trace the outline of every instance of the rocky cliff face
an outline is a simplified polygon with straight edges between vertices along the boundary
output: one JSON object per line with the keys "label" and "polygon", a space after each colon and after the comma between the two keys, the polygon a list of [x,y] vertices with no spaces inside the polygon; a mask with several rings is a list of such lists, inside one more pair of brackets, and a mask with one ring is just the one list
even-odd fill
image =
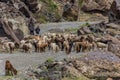
{"label": "rocky cliff face", "polygon": [[[8,22],[10,27],[11,26],[14,31],[16,35],[19,35],[22,36],[18,38],[21,39],[22,39],[24,35],[27,35],[28,33],[28,28],[26,24],[25,16],[22,14],[21,13],[19,10],[14,7],[10,5],[8,5],[5,3],[0,2],[0,15],[1,19],[5,21],[7,24]],[[4,25],[1,26],[1,29],[4,29],[2,27],[2,26],[6,26]],[[4,33],[0,34],[2,37],[3,34]],[[2,32],[3,31],[5,30],[2,30]]]}
{"label": "rocky cliff face", "polygon": [[[92,17],[89,17],[86,19],[94,21],[95,19],[95,21],[98,20],[96,21],[101,20],[108,20],[108,14],[110,10],[111,6],[111,4],[112,4],[114,0],[101,0],[103,1],[99,0],[83,0],[82,7],[81,5],[81,10],[79,11],[83,12],[82,11],[91,15],[88,16],[92,15],[90,16]],[[86,17],[85,15],[84,17]]]}
{"label": "rocky cliff face", "polygon": [[[75,20],[84,21],[94,21],[98,20],[96,21],[103,20],[108,20],[108,16],[107,16],[109,11],[111,7],[111,5],[114,0],[101,0],[103,1],[99,0],[50,0],[50,2],[48,1],[38,0],[43,3],[42,4],[43,7],[41,13],[38,14],[42,15],[42,18],[45,22],[46,20],[53,21],[65,21],[63,20],[72,21],[77,21]],[[51,8],[53,9],[54,7],[54,10],[51,10]]]}
{"label": "rocky cliff face", "polygon": [[[83,21],[95,21],[104,20],[108,20],[108,16],[107,16],[112,4],[112,2],[115,0],[96,0],[98,1],[94,0],[50,0],[46,1],[42,0],[13,0],[15,1],[11,0],[0,0],[0,2],[3,2],[8,4],[12,4],[14,7],[18,8],[19,11],[28,18],[32,17],[34,14],[34,16],[37,20],[37,21],[42,23],[47,22],[53,22],[66,21],[64,20],[69,21],[78,21],[76,20]],[[22,7],[23,6],[25,7]]]}
{"label": "rocky cliff face", "polygon": [[[39,11],[40,9],[39,5],[37,1],[38,0],[26,0],[28,1],[24,0],[0,0],[0,19],[7,24],[10,28],[10,30],[8,31],[14,32],[16,36],[20,39],[23,39],[24,36],[29,34],[28,26],[29,20],[30,18],[34,19],[33,15],[33,11],[34,13]],[[1,29],[3,29],[2,31],[3,31],[5,30],[6,33],[7,31],[3,28],[5,28],[5,26],[2,22],[1,24]],[[8,36],[12,36],[14,35],[8,34]],[[3,34],[0,34],[1,37],[4,33],[1,33]],[[32,5],[32,9],[31,7]],[[14,31],[11,31],[12,30]]]}

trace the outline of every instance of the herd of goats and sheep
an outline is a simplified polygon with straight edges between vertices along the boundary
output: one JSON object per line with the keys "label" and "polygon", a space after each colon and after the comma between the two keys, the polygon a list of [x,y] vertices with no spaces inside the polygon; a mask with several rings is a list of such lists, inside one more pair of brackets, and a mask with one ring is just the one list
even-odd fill
{"label": "herd of goats and sheep", "polygon": [[108,47],[109,42],[111,42],[110,40],[106,40],[102,37],[100,38],[95,36],[91,34],[85,35],[79,35],[79,36],[76,34],[60,33],[44,33],[46,34],[38,35],[30,35],[26,37],[24,37],[24,39],[20,41],[20,43],[18,44],[12,41],[6,40],[2,41],[2,40],[0,41],[1,51],[5,51],[7,53],[14,53],[14,51],[21,51],[27,53],[37,52],[38,53],[42,53],[46,51],[50,50],[54,53],[57,53],[59,51],[63,51],[67,54],[69,54],[74,51],[75,52],[77,53],[82,52],[87,52],[97,50],[108,50],[109,46]]}

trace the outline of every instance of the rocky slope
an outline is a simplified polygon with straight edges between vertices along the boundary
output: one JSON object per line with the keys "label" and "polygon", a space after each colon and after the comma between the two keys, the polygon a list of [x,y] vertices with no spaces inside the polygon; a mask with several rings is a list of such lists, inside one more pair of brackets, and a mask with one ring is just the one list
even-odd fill
{"label": "rocky slope", "polygon": [[[84,21],[88,20],[92,21],[95,21],[106,20],[106,15],[108,20],[108,13],[109,15],[109,21],[116,21],[120,19],[119,16],[119,3],[118,5],[119,0],[108,0],[83,0],[85,1],[79,0],[38,0],[40,1],[34,0],[0,0],[0,23],[3,26],[2,22],[2,20],[6,22],[16,35],[21,35],[20,38],[17,36],[20,39],[22,39],[24,35],[25,35],[29,34],[28,25],[30,19],[32,18],[35,22],[37,21],[41,23],[49,22],[70,21],[77,21],[75,20]],[[108,51],[111,51],[109,52],[97,52],[85,53],[85,55],[80,55],[76,57],[80,57],[79,58],[67,60],[68,61],[63,61],[57,62],[55,61],[48,63],[47,62],[42,65],[35,70],[28,70],[28,72],[30,71],[30,75],[29,73],[27,75],[29,79],[32,75],[32,77],[37,78],[42,78],[44,79],[46,77],[51,80],[56,80],[57,77],[58,79],[59,80],[63,79],[61,78],[71,77],[75,80],[76,79],[77,80],[76,77],[78,78],[84,75],[85,79],[83,80],[90,78],[94,78],[99,80],[103,79],[104,80],[108,77],[111,77],[116,80],[118,79],[119,80],[120,72],[120,63],[119,65],[120,59],[119,60],[120,54],[120,31],[119,24],[114,23],[102,24],[102,26],[100,22],[100,24],[91,25],[90,27],[86,26],[79,29],[84,33],[80,33],[83,34],[93,34],[97,32],[96,36],[103,37],[103,41],[107,39],[108,40],[112,40],[112,43],[109,43],[109,47]],[[0,36],[3,36],[3,27],[2,28],[0,25]],[[105,36],[106,32],[110,36]],[[74,27],[74,23],[69,25],[73,25]],[[63,24],[62,27],[59,28],[64,28]],[[24,76],[27,74],[23,74]],[[107,12],[111,11],[110,12],[110,13]],[[119,23],[119,22],[120,21],[116,22]],[[57,25],[53,26],[56,27],[56,26]],[[49,57],[49,56],[50,55],[46,56]],[[18,76],[19,77],[22,75]]]}
{"label": "rocky slope", "polygon": [[[109,77],[113,78],[113,80],[119,80],[120,78],[120,58],[113,54],[114,53],[109,52],[97,51],[93,51],[95,52],[81,53],[77,53],[79,54],[74,53],[70,54],[71,58],[68,58],[68,56],[64,56],[66,55],[62,52],[59,54],[55,54],[48,52],[44,54],[41,54],[41,56],[37,54],[26,54],[23,53],[18,55],[16,54],[11,54],[12,62],[15,62],[14,60],[16,58],[15,56],[23,58],[22,56],[26,57],[27,59],[29,60],[22,59],[23,60],[18,59],[17,61],[20,61],[26,60],[24,62],[28,62],[29,63],[23,65],[26,65],[27,69],[18,72],[20,73],[16,76],[10,77],[8,76],[4,77],[0,77],[1,80],[7,80],[7,79],[11,80],[15,79],[16,80],[51,80],[105,80]],[[41,64],[40,65],[36,67],[34,66],[29,66],[27,65],[33,62],[34,62],[34,61]],[[28,58],[32,58],[35,60],[33,61],[32,61],[33,60]],[[35,61],[36,58],[38,59],[39,60]],[[49,55],[49,56],[46,57],[45,55]],[[45,63],[41,63],[44,61],[45,61]],[[22,65],[23,61],[22,63],[19,64]],[[35,55],[36,55],[38,56],[36,57]],[[39,58],[40,56],[41,60]],[[16,62],[16,63],[17,65],[18,63]],[[13,64],[17,67],[15,64]],[[5,53],[4,56],[5,58]],[[9,58],[10,60],[10,55]],[[66,59],[61,59],[64,58]],[[52,58],[48,58],[50,57]],[[43,57],[44,56],[44,59]]]}
{"label": "rocky slope", "polygon": [[[22,15],[20,11],[13,6],[9,5],[5,4],[7,3],[0,2],[0,16],[1,18],[0,19],[7,23],[7,25],[8,23],[10,27],[11,26],[14,31],[14,32],[16,35],[20,35],[22,37],[19,37],[19,39],[23,38],[24,35],[28,34],[28,32],[27,34],[28,30],[26,22],[25,17],[23,14]],[[0,27],[1,33],[0,31],[0,36],[2,36],[3,37],[5,33],[3,29],[4,28],[6,28],[1,26],[5,26],[6,25],[1,22],[0,23],[1,27]]]}
{"label": "rocky slope", "polygon": [[72,21],[77,21],[75,20],[83,21],[87,21],[87,20],[89,21],[108,20],[108,16],[107,16],[112,4],[113,0],[96,0],[98,1],[94,0],[48,0],[50,1],[39,0],[43,7],[42,8],[38,16],[42,17],[41,18],[40,21],[44,21],[43,22],[48,20],[51,21],[56,21],[54,22],[61,21],[65,21],[63,20]]}
{"label": "rocky slope", "polygon": [[[21,72],[16,76],[13,77],[13,79],[18,80],[30,79],[33,80],[45,80],[43,79],[52,80],[94,80],[105,80],[109,77],[113,78],[113,80],[119,80],[120,72],[120,63],[119,65],[120,59],[120,54],[119,56],[120,48],[120,44],[119,40],[114,36],[119,34],[117,33],[110,33],[112,32],[107,29],[112,29],[116,31],[120,31],[119,26],[111,24],[108,24],[98,23],[96,24],[91,24],[91,26],[90,27],[84,26],[79,29],[83,31],[83,35],[87,35],[89,31],[91,33],[92,33],[98,37],[98,38],[102,38],[101,41],[112,40],[112,43],[109,43],[109,49],[108,49],[110,52],[102,50],[99,50],[91,51],[87,53],[83,53],[81,52],[77,54],[74,52],[73,52],[69,55],[65,55],[65,53],[61,51],[55,54],[50,51],[46,51],[45,53],[38,55],[40,54],[23,54],[25,53],[20,54],[20,53],[8,55],[10,56],[6,58],[9,59],[14,63],[15,67],[19,69],[20,68],[24,69],[25,66],[25,70]],[[41,26],[42,32],[47,32],[52,29],[55,30],[55,29],[59,29],[64,31],[64,29],[69,28],[73,28],[74,25],[76,28],[80,28],[78,26],[83,24],[79,22],[63,22],[65,23],[60,23],[42,24]],[[35,64],[40,64],[37,68],[35,67],[29,67],[28,69],[28,65],[37,65]],[[6,55],[1,55],[1,59],[6,59],[2,57]],[[44,63],[45,60],[47,60],[48,61]],[[110,35],[105,35],[105,34],[109,34]],[[60,30],[56,31],[58,32]],[[72,57],[71,58],[71,59],[68,58]],[[65,59],[65,60],[62,59],[66,58]],[[26,69],[27,67],[27,71]],[[19,62],[21,63],[18,63]]]}
{"label": "rocky slope", "polygon": [[120,63],[119,65],[120,60],[117,56],[109,52],[104,52],[99,51],[95,52],[91,52],[87,53],[79,54],[78,58],[75,58],[65,59],[61,61],[55,61],[52,59],[48,59],[47,61],[36,68],[34,68],[28,69],[27,74],[31,75],[31,77],[29,75],[29,79],[30,78],[36,77],[36,79],[51,80],[65,80],[63,79],[67,80],[71,79],[72,80],[93,80],[91,79],[98,80],[105,80],[110,77],[114,79],[112,80],[119,80],[120,76]]}
{"label": "rocky slope", "polygon": [[[33,13],[38,12],[40,9],[40,7],[37,1],[38,0],[34,1],[36,0],[27,0],[29,1],[23,0],[0,0],[0,26],[1,24],[0,29],[1,33],[0,35],[1,37],[8,36],[13,39],[18,43],[19,43],[19,40],[17,40],[17,38],[20,39],[20,40],[23,39],[24,36],[29,34],[28,25],[30,19],[33,19],[35,22],[35,19]],[[32,9],[31,7],[32,5]]]}
{"label": "rocky slope", "polygon": [[[96,0],[98,1],[94,0],[45,0],[47,1],[41,0],[14,0],[16,1],[10,0],[0,0],[0,2],[11,5],[20,11],[24,16],[28,18],[33,17],[35,17],[36,18],[38,22],[43,23],[47,22],[51,22],[68,21],[95,21],[104,20],[108,20],[108,14],[111,9],[112,9],[112,12],[116,14],[117,15],[116,11],[115,11],[116,9],[114,9],[114,11],[113,10],[113,8],[115,8],[115,6],[119,6],[117,5],[119,4],[115,5],[117,3],[113,0]],[[110,15],[112,14],[110,11]]]}
{"label": "rocky slope", "polygon": [[[51,22],[68,21],[93,21],[108,20],[108,16],[107,15],[110,10],[110,7],[113,13],[117,15],[118,13],[117,14],[114,8],[113,10],[113,8],[115,5],[115,0],[114,2],[112,6],[111,8],[111,5],[113,1],[114,0],[102,0],[104,1],[98,0],[97,1],[95,0],[76,0],[45,0],[47,1],[41,0],[7,0],[0,0],[1,11],[0,11],[2,18],[6,18],[6,20],[9,20],[13,24],[15,29],[18,29],[18,25],[23,31],[24,35],[28,34],[28,30],[27,28],[29,21],[30,17],[31,18],[36,22],[42,23]],[[111,22],[111,17],[112,15],[110,12],[110,20]],[[116,16],[116,20],[118,18],[119,20],[119,16]],[[10,7],[10,9],[9,11],[7,7]],[[2,16],[3,14],[5,16]],[[27,31],[27,33],[24,32]],[[118,4],[116,5],[117,6],[118,6]],[[114,21],[113,19],[112,21]],[[16,34],[18,34],[17,32]],[[17,23],[18,22],[20,23]]]}

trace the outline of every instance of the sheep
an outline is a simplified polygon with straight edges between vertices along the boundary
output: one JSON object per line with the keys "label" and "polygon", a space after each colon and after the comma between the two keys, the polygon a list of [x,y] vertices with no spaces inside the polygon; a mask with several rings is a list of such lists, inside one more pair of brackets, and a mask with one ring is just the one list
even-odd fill
{"label": "sheep", "polygon": [[44,35],[43,38],[44,41],[47,41],[48,40],[48,36]]}
{"label": "sheep", "polygon": [[103,43],[99,42],[96,43],[98,49],[102,48],[100,49],[104,50],[102,49],[107,48],[107,45]]}
{"label": "sheep", "polygon": [[15,43],[13,42],[8,42],[10,50],[10,54],[11,53],[14,51],[15,47]]}
{"label": "sheep", "polygon": [[26,42],[26,40],[21,40],[20,42],[20,46],[19,46],[21,49]]}
{"label": "sheep", "polygon": [[55,43],[51,43],[50,45],[52,49],[53,53],[54,53],[58,52],[59,48],[59,46]]}
{"label": "sheep", "polygon": [[7,52],[9,52],[9,48],[10,50],[9,45],[7,42],[3,42],[2,45],[2,49],[6,51]]}
{"label": "sheep", "polygon": [[13,52],[15,48],[15,43],[13,42],[3,42],[2,45],[3,43],[2,48],[8,52],[13,53]]}

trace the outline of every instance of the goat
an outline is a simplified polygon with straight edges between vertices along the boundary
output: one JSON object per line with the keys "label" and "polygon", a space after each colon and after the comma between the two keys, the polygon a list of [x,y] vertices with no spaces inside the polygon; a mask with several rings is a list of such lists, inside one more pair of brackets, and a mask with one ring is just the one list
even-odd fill
{"label": "goat", "polygon": [[6,76],[10,76],[17,75],[17,71],[10,62],[9,60],[6,60],[5,67],[5,74]]}

